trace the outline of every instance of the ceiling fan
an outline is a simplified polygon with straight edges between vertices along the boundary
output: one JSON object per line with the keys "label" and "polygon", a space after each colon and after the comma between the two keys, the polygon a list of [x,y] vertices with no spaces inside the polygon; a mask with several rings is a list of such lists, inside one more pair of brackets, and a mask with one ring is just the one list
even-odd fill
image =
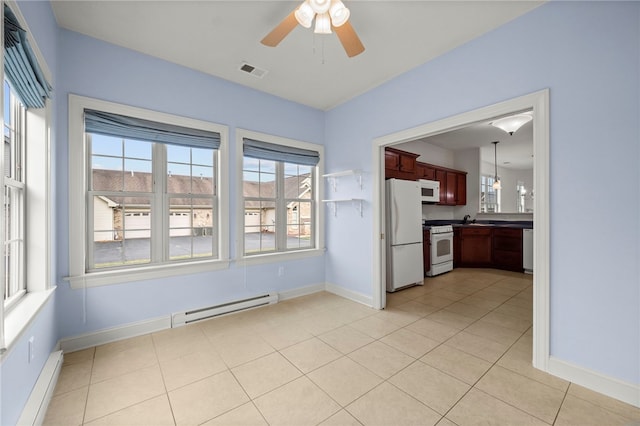
{"label": "ceiling fan", "polygon": [[344,49],[349,57],[353,57],[363,52],[365,49],[363,45],[349,21],[350,12],[340,0],[305,0],[302,4],[288,15],[268,34],[260,42],[267,46],[274,47],[278,45],[295,27],[297,23],[306,28],[310,28],[315,17],[315,25],[314,32],[318,34],[330,34],[332,28],[336,33]]}

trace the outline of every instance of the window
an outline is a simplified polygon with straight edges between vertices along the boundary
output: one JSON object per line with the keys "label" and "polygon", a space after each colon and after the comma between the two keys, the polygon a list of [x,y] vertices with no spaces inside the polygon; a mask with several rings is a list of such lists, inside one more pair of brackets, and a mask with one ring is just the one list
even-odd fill
{"label": "window", "polygon": [[49,142],[51,115],[51,102],[47,101],[51,93],[50,79],[51,75],[39,51],[26,30],[25,22],[18,9],[12,10],[6,3],[2,8],[4,28],[2,80],[4,142],[0,157],[0,164],[3,189],[0,193],[0,203],[3,207],[3,212],[0,216],[0,236],[2,240],[3,265],[0,274],[2,285],[2,302],[0,306],[0,351],[11,346],[30,321],[52,294],[50,267],[50,177]]}
{"label": "window", "polygon": [[[228,196],[220,191],[220,180],[225,178],[222,167],[227,130],[224,126],[71,95],[70,100],[70,149],[78,149],[79,153],[72,154],[70,182],[70,250],[86,262],[78,262],[72,253],[70,257],[70,280],[73,287],[84,285],[99,285],[197,272],[226,267],[228,238],[225,234],[227,216],[220,213],[220,206],[228,203]],[[75,174],[80,175],[80,186],[74,179]],[[73,223],[86,223],[83,228]]]}
{"label": "window", "polygon": [[[181,260],[208,258],[217,258],[217,244],[218,230],[213,221],[216,199],[216,183],[215,178],[216,150],[142,141],[87,133],[87,148],[90,167],[88,199],[93,200],[89,205],[88,223],[89,233],[87,270],[91,270]],[[153,222],[156,216],[160,216],[159,221]],[[153,175],[156,168],[156,180]]]}
{"label": "window", "polygon": [[496,177],[488,175],[482,175],[480,185],[480,212],[491,213],[496,213],[500,212],[500,206],[501,190],[492,188]]}
{"label": "window", "polygon": [[25,161],[25,117],[26,109],[13,90],[8,81],[4,79],[4,173],[3,177],[4,209],[3,251],[4,255],[4,298],[5,306],[9,307],[26,292],[25,267],[25,199],[25,180],[26,176]]}
{"label": "window", "polygon": [[242,171],[242,215],[241,236],[242,246],[240,255],[248,258],[254,256],[269,254],[302,252],[322,248],[322,241],[319,228],[320,221],[319,195],[321,186],[319,181],[322,146],[239,131],[239,139],[242,143],[241,167]]}

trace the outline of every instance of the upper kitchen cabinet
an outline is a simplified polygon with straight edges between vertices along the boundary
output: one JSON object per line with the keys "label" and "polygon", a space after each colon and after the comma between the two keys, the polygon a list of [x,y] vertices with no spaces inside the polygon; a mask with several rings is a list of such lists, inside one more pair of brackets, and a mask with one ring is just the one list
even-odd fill
{"label": "upper kitchen cabinet", "polygon": [[448,205],[452,206],[459,205],[466,205],[466,172],[441,168],[435,168],[435,175],[436,179],[440,184],[440,205]]}
{"label": "upper kitchen cabinet", "polygon": [[462,205],[466,205],[467,183],[467,172],[447,168],[432,164],[415,161],[420,155],[393,148],[385,148],[385,175],[386,179],[395,178],[409,180],[417,180],[421,179],[432,180],[437,180],[440,184],[440,200],[439,205],[446,205],[451,206]]}
{"label": "upper kitchen cabinet", "polygon": [[417,162],[416,160],[419,155],[387,147],[385,150],[385,175],[386,179],[395,178],[409,180],[417,180]]}
{"label": "upper kitchen cabinet", "polygon": [[436,180],[436,178],[435,174],[436,170],[434,166],[425,163],[417,162],[417,178],[420,179],[432,180]]}

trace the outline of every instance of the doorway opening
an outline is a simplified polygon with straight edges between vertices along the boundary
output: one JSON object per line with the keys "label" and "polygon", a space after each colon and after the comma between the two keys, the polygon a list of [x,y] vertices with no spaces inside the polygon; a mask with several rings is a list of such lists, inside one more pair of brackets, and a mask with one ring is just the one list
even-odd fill
{"label": "doorway opening", "polygon": [[452,131],[480,122],[528,110],[532,110],[533,120],[533,180],[536,193],[533,201],[534,219],[534,264],[533,291],[533,366],[543,371],[548,371],[549,349],[549,163],[549,90],[544,90],[457,115],[375,139],[372,146],[373,204],[373,240],[379,242],[373,245],[373,303],[375,308],[382,309],[386,304],[386,277],[385,221],[384,201],[385,193],[384,148]]}

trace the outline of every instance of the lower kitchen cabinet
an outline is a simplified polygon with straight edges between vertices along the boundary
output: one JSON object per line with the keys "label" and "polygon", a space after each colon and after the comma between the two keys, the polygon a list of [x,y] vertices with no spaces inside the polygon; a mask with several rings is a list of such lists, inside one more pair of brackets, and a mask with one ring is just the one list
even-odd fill
{"label": "lower kitchen cabinet", "polygon": [[492,262],[492,229],[489,227],[484,228],[482,227],[478,228],[474,227],[466,228],[462,227],[460,233],[460,266],[473,267],[490,267]]}
{"label": "lower kitchen cabinet", "polygon": [[482,267],[521,272],[523,271],[522,254],[522,229],[486,226],[474,226],[466,227],[454,227],[453,255],[454,267]]}
{"label": "lower kitchen cabinet", "polygon": [[460,261],[461,257],[460,253],[461,231],[463,229],[455,227],[453,230],[454,235],[453,240],[453,266],[454,268],[462,266]]}
{"label": "lower kitchen cabinet", "polygon": [[494,228],[492,245],[493,253],[493,263],[496,268],[520,272],[523,272],[522,239],[522,230],[513,228]]}
{"label": "lower kitchen cabinet", "polygon": [[424,272],[424,276],[426,277],[431,268],[430,252],[431,248],[430,239],[430,230],[423,230],[423,256]]}

